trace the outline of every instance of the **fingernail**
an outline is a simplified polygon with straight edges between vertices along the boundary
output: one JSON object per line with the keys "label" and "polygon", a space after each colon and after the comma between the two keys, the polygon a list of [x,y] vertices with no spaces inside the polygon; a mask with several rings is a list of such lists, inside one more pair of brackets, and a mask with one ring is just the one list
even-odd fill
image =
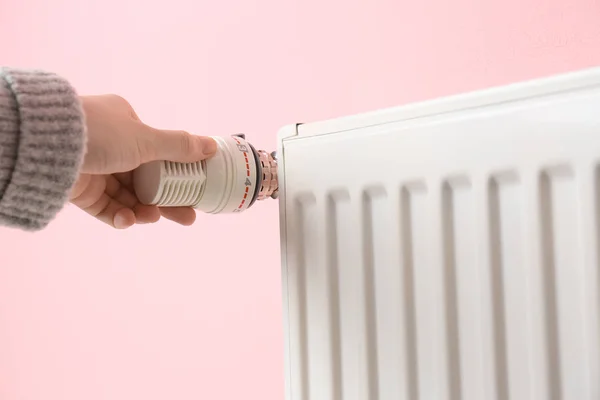
{"label": "fingernail", "polygon": [[113,222],[116,229],[124,229],[128,228],[131,224],[127,217],[119,213],[117,213],[114,218]]}
{"label": "fingernail", "polygon": [[217,145],[216,141],[212,138],[208,137],[202,137],[203,151],[204,155],[211,155],[215,153],[217,149]]}

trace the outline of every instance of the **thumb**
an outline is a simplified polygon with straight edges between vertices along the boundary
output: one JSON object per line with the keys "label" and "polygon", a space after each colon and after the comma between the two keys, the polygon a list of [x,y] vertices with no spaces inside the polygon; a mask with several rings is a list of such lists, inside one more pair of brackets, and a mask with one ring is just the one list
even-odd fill
{"label": "thumb", "polygon": [[196,162],[211,157],[217,151],[217,144],[213,138],[194,135],[184,131],[155,130],[154,140],[152,141],[150,154],[143,158],[150,158],[143,162],[162,160],[177,162]]}

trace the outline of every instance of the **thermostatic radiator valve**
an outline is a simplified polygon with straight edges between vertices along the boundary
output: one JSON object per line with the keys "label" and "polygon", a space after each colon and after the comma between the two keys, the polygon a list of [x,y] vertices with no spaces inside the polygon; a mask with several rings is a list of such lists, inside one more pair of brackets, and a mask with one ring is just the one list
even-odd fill
{"label": "thermostatic radiator valve", "polygon": [[228,137],[212,137],[217,143],[217,153],[207,160],[191,163],[182,163],[166,161],[157,161],[144,164],[135,170],[133,178],[135,192],[141,203],[148,205],[157,205],[163,207],[173,207],[188,206],[210,214],[243,212],[258,201],[278,197],[277,161],[275,152],[269,153],[262,150],[256,150],[241,134]]}

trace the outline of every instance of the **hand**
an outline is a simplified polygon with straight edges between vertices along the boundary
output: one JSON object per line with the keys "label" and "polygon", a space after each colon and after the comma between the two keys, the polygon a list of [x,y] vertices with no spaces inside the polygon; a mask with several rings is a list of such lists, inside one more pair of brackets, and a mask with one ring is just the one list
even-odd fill
{"label": "hand", "polygon": [[135,224],[154,223],[162,216],[183,225],[191,225],[195,220],[195,211],[188,207],[166,207],[148,206],[140,203],[134,192],[132,182],[132,171],[142,164],[157,160],[165,160],[177,162],[195,162],[208,158],[216,152],[216,143],[212,138],[195,136],[183,131],[166,131],[153,128],[142,123],[129,103],[122,98],[112,95],[81,97],[86,120],[88,140],[87,151],[78,179],[71,193],[70,201],[91,215],[117,229],[125,229]]}

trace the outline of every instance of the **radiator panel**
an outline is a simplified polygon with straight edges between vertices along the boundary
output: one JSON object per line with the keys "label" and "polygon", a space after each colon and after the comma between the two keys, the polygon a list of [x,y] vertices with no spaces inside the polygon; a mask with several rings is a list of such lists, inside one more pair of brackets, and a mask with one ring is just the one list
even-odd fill
{"label": "radiator panel", "polygon": [[286,335],[287,400],[488,399],[599,399],[600,315],[598,248],[598,166],[600,158],[600,71],[592,70],[419,105],[287,128],[280,139],[282,247]]}

